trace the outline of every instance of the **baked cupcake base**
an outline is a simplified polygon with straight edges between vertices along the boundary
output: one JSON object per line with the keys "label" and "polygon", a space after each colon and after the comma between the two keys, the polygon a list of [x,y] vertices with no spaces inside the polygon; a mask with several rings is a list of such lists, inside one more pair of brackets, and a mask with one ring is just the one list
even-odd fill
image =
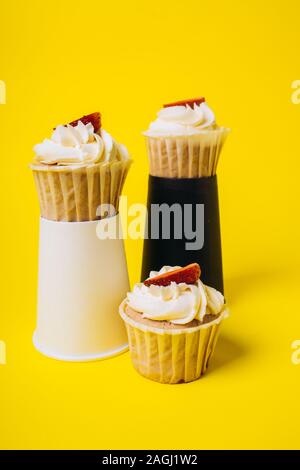
{"label": "baked cupcake base", "polygon": [[110,205],[118,212],[119,198],[129,169],[132,161],[130,159],[122,161],[104,162],[82,166],[72,166],[74,167],[50,165],[32,164],[30,166],[33,172],[39,199],[41,214],[42,217],[50,220],[72,222],[90,221],[100,219],[101,215],[97,211],[101,204]]}
{"label": "baked cupcake base", "polygon": [[[136,370],[142,375],[157,382],[173,384],[193,381],[199,378],[206,370],[216,344],[222,320],[229,314],[225,307],[220,314],[212,320],[204,323],[194,321],[187,325],[172,325],[168,322],[160,322],[142,319],[142,315],[137,312],[132,315],[132,310],[128,312],[128,306],[126,300],[120,305],[119,312],[126,326],[132,362]],[[156,324],[161,324],[160,329]]]}
{"label": "baked cupcake base", "polygon": [[154,176],[172,178],[197,178],[215,175],[221,150],[228,134],[229,129],[219,127],[218,129],[204,131],[198,134],[182,136],[153,136],[147,135],[146,139],[150,168],[150,174]]}

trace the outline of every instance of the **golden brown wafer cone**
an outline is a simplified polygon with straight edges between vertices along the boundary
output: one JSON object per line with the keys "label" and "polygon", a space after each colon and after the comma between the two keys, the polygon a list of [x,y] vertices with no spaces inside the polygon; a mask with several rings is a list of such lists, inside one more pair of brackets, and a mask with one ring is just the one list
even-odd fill
{"label": "golden brown wafer cone", "polygon": [[146,136],[150,167],[150,174],[154,176],[173,178],[193,178],[206,177],[215,175],[221,150],[230,129],[222,128],[204,131],[200,134],[185,136],[171,136],[167,137],[161,136]]}
{"label": "golden brown wafer cone", "polygon": [[104,162],[78,167],[72,167],[35,164],[31,164],[39,199],[41,214],[44,218],[56,221],[65,221],[70,222],[77,221],[90,221],[99,219],[101,214],[97,213],[97,208],[102,204],[110,204],[114,206],[116,213],[118,210],[119,198],[132,160],[128,159],[123,161]]}

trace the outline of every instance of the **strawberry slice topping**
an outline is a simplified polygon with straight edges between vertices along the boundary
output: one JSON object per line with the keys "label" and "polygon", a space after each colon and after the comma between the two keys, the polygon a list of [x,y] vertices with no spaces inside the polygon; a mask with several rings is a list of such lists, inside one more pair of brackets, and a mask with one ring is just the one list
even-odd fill
{"label": "strawberry slice topping", "polygon": [[190,105],[188,106],[193,107],[194,104],[199,105],[204,102],[205,102],[205,98],[203,97],[200,97],[192,99],[184,100],[183,100],[166,104],[163,105],[164,108],[178,106],[185,106]]}
{"label": "strawberry slice topping", "polygon": [[79,120],[80,121],[84,124],[87,125],[85,124],[91,123],[92,124],[94,128],[94,132],[98,132],[100,130],[101,126],[101,114],[98,112],[97,112],[87,115],[84,116],[79,119],[73,121],[68,124],[74,127],[78,124]]}
{"label": "strawberry slice topping", "polygon": [[144,285],[148,286],[152,285],[163,286],[167,286],[174,282],[178,284],[181,283],[191,284],[195,284],[199,278],[201,273],[200,265],[196,263],[192,263],[182,268],[167,272],[145,280]]}

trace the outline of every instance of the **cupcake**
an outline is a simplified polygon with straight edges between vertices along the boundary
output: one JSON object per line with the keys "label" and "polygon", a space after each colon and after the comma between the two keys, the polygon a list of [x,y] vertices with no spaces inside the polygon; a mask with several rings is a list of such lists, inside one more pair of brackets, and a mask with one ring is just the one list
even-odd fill
{"label": "cupcake", "polygon": [[194,99],[165,104],[159,112],[155,121],[151,123],[148,130],[144,132],[147,140],[147,146],[150,164],[150,175],[169,178],[195,178],[206,177],[215,175],[221,150],[230,129],[217,126],[214,114],[203,97]]}
{"label": "cupcake", "polygon": [[126,325],[132,362],[138,372],[149,379],[163,383],[175,383],[188,382],[198,379],[206,370],[216,344],[221,322],[228,314],[222,294],[213,288],[203,284],[200,279],[200,267],[196,262],[183,268],[177,266],[173,267],[165,266],[158,272],[152,271],[148,279],[141,283],[137,283],[120,306],[119,312]]}
{"label": "cupcake", "polygon": [[90,221],[100,219],[101,215],[98,209],[101,204],[112,205],[116,214],[118,210],[119,198],[131,161],[127,150],[125,146],[116,142],[107,131],[101,128],[101,115],[97,112],[65,125],[58,125],[54,130],[50,138],[34,146],[35,158],[31,165],[37,189],[42,217],[56,221]]}

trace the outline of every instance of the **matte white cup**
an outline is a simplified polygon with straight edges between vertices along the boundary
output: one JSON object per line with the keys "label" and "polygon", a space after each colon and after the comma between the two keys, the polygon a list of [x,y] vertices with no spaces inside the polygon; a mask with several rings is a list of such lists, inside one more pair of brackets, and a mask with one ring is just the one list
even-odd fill
{"label": "matte white cup", "polygon": [[39,267],[38,286],[38,309],[37,324],[33,339],[36,349],[45,355],[57,359],[68,361],[87,361],[107,358],[121,353],[128,349],[125,327],[118,313],[118,308],[129,289],[129,281],[123,239],[98,239],[97,233],[102,224],[111,225],[119,224],[119,215],[101,221],[81,222],[56,222],[41,218],[40,223]]}

